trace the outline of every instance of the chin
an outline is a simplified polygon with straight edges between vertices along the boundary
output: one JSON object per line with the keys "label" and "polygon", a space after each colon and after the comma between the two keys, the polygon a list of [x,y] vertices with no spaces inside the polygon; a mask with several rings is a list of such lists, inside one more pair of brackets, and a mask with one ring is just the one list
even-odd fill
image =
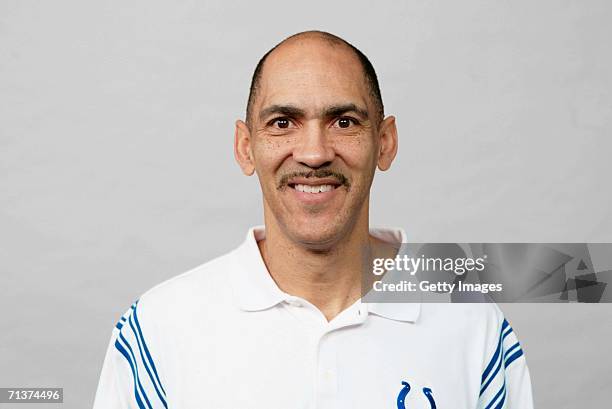
{"label": "chin", "polygon": [[335,245],[338,241],[342,239],[346,229],[346,224],[335,218],[313,217],[313,215],[305,215],[301,217],[291,217],[289,223],[285,225],[287,234],[296,242],[301,244],[305,247],[315,250],[324,250],[329,249]]}

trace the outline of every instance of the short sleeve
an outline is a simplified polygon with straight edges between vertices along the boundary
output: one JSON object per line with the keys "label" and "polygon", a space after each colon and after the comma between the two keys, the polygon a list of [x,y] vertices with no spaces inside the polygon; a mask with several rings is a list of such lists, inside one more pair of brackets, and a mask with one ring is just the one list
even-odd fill
{"label": "short sleeve", "polygon": [[121,409],[144,408],[148,409],[167,408],[167,398],[153,353],[147,340],[148,335],[143,329],[138,314],[138,300],[131,307],[120,319],[113,330],[106,353],[99,381],[94,404],[94,409]]}
{"label": "short sleeve", "polygon": [[531,383],[524,352],[513,329],[500,312],[494,334],[490,339],[490,351],[485,361],[485,365],[482,372],[480,392],[477,409],[533,409],[533,403]]}

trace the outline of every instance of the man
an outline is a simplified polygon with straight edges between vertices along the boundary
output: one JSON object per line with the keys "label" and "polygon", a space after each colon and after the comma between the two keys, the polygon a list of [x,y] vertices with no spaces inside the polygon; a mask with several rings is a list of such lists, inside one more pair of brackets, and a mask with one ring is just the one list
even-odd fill
{"label": "man", "polygon": [[244,243],[234,251],[164,283],[145,293],[119,321],[111,337],[96,396],[94,408],[377,408],[532,408],[529,373],[518,340],[494,304],[361,303],[361,274],[364,268],[364,253],[382,257],[392,256],[397,245],[407,239],[401,230],[369,229],[369,192],[376,168],[388,170],[397,152],[397,134],[394,116],[385,117],[376,74],[367,57],[344,40],[324,32],[304,32],[285,39],[262,58],[254,73],[245,121],[236,121],[234,156],[245,175],[257,174],[263,195],[265,228],[251,228]]}

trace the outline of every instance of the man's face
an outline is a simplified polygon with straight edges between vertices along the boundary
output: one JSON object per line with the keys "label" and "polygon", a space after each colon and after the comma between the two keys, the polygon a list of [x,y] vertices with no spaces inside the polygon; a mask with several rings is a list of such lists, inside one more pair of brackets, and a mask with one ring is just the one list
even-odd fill
{"label": "man's face", "polygon": [[324,247],[340,239],[362,216],[367,221],[369,191],[380,153],[376,110],[360,64],[356,56],[344,46],[333,46],[321,40],[304,39],[285,44],[270,54],[264,66],[259,89],[253,105],[249,129],[251,158],[262,188],[266,217],[273,217],[285,235],[294,241],[313,247]]}

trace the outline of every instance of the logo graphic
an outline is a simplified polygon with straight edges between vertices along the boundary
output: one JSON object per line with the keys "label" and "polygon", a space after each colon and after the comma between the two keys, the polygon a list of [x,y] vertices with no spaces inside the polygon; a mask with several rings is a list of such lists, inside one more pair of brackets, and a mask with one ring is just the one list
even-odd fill
{"label": "logo graphic", "polygon": [[[404,386],[400,391],[397,398],[397,409],[407,409],[405,403],[405,399],[411,389],[410,384],[405,381],[400,382]],[[436,409],[436,404],[433,395],[432,391],[429,387],[425,387],[421,390],[426,397],[430,405],[430,409]]]}
{"label": "logo graphic", "polygon": [[397,409],[406,409],[405,404],[405,398],[408,394],[409,393],[411,388],[408,382],[403,381],[400,383],[404,386],[399,393],[397,399]]}
{"label": "logo graphic", "polygon": [[430,404],[431,408],[432,409],[436,409],[436,405],[433,396],[432,391],[430,388],[424,387],[423,390],[423,392],[427,398]]}

